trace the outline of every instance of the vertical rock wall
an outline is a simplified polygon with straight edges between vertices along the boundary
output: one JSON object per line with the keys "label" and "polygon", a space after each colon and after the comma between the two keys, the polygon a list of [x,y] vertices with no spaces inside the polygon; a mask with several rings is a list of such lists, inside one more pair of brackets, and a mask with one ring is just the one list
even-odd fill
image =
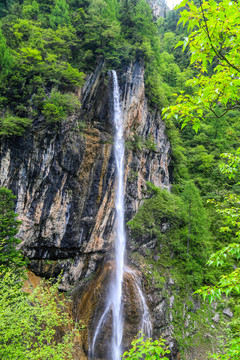
{"label": "vertical rock wall", "polygon": [[[22,250],[31,260],[30,268],[38,275],[55,276],[63,269],[62,288],[66,290],[83,280],[92,276],[104,259],[111,259],[114,221],[114,187],[115,167],[112,151],[112,121],[111,117],[112,101],[112,89],[111,80],[101,65],[87,80],[82,92],[82,110],[59,126],[49,125],[45,127],[43,119],[38,119],[31,130],[23,136],[0,140],[0,185],[12,189],[17,198],[16,210],[22,223],[19,234]],[[144,68],[138,63],[131,66],[123,73],[119,75],[127,146],[126,153],[126,220],[130,219],[137,210],[143,198],[143,191],[148,180],[157,186],[170,187],[168,167],[170,159],[170,145],[166,135],[164,124],[156,111],[149,111],[144,88]],[[155,150],[143,145],[147,139],[155,144]],[[141,144],[141,148],[136,148],[136,136]]]}

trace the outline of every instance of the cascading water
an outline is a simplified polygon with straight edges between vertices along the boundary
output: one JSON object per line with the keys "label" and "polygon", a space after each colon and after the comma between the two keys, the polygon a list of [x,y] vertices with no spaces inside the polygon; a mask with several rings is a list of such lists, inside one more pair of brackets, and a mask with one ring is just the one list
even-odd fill
{"label": "cascading water", "polygon": [[117,224],[116,229],[115,252],[116,272],[116,277],[114,282],[111,287],[111,295],[113,310],[113,331],[112,342],[113,360],[119,360],[121,353],[121,345],[123,330],[122,307],[122,287],[124,267],[124,257],[126,241],[124,226],[124,135],[122,111],[121,110],[119,89],[117,75],[115,71],[112,71],[113,79],[114,112],[114,125],[115,129],[114,144],[114,153],[116,165],[117,182],[115,208],[116,206],[116,220]]}
{"label": "cascading water", "polygon": [[113,277],[111,286],[110,287],[110,297],[106,305],[104,313],[100,318],[97,325],[89,351],[90,359],[94,359],[96,341],[103,326],[106,321],[110,311],[112,311],[112,317],[113,321],[112,326],[111,355],[112,360],[120,360],[121,352],[121,344],[123,332],[122,303],[122,288],[124,269],[124,257],[126,240],[124,228],[124,134],[122,112],[121,110],[119,89],[117,75],[113,69],[112,73],[113,79],[113,119],[115,132],[114,141],[114,153],[116,168],[117,181],[115,207],[116,209],[116,227],[115,250],[115,277]]}
{"label": "cascading water", "polygon": [[138,297],[139,308],[140,308],[142,316],[141,321],[140,330],[147,338],[151,337],[152,333],[152,325],[150,316],[147,304],[142,291],[141,289],[141,285],[139,275],[138,277],[137,272],[132,269],[128,267],[125,267],[125,274],[127,274],[132,277],[132,283],[134,284],[135,292],[135,293]]}
{"label": "cascading water", "polygon": [[113,81],[113,118],[115,134],[114,137],[114,154],[116,166],[116,176],[117,180],[115,206],[116,210],[116,226],[115,249],[115,274],[112,279],[108,301],[106,302],[104,311],[97,323],[89,350],[89,358],[95,360],[95,350],[99,336],[110,315],[112,315],[112,333],[110,353],[106,355],[106,359],[116,360],[120,360],[122,351],[121,346],[123,335],[123,309],[122,294],[124,273],[130,275],[131,279],[134,284],[134,292],[139,300],[138,302],[141,309],[141,323],[139,329],[143,331],[147,336],[151,336],[151,322],[148,309],[140,285],[139,280],[134,271],[124,265],[124,259],[126,243],[126,239],[124,227],[124,128],[123,119],[120,101],[120,96],[117,75],[113,69],[112,73]]}

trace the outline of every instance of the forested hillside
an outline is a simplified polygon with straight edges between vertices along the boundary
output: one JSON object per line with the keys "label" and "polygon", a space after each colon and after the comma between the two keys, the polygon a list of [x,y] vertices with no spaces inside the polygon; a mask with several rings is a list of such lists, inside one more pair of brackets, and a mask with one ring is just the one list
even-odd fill
{"label": "forested hillside", "polygon": [[[240,190],[239,159],[240,130],[239,91],[239,51],[240,31],[239,0],[233,3],[226,1],[203,1],[182,2],[180,9],[164,11],[164,17],[156,17],[147,0],[5,0],[0,3],[0,141],[15,141],[26,134],[44,129],[57,134],[63,123],[67,124],[70,118],[81,111],[81,88],[100,64],[100,73],[105,76],[105,83],[110,70],[115,69],[122,76],[133,63],[144,67],[144,79],[148,110],[153,115],[161,113],[171,147],[171,161],[169,167],[171,190],[162,189],[149,182],[145,184],[137,212],[127,223],[129,242],[129,260],[143,272],[149,293],[159,291],[166,302],[171,303],[171,296],[175,297],[175,305],[170,310],[174,329],[171,334],[177,340],[181,355],[186,357],[190,345],[196,345],[205,329],[213,339],[223,334],[226,341],[212,350],[216,355],[209,355],[209,359],[231,359],[236,360],[240,358],[239,285],[240,224],[239,205]],[[19,226],[13,214],[14,198],[8,190],[3,188],[0,193],[0,208],[4,214],[0,222],[1,275],[7,274],[10,283],[22,276],[27,263],[15,248],[19,241],[15,239]],[[136,159],[147,156],[152,157],[160,151],[153,133],[143,135],[137,131],[126,139],[126,153],[132,152]],[[231,314],[226,331],[226,317],[223,324],[210,320],[212,313],[199,315],[197,302],[203,302],[203,298],[215,300],[214,311],[221,311],[227,307]],[[83,122],[78,119],[79,125],[73,128],[71,136],[92,136],[92,124]],[[61,335],[64,350],[63,357],[56,357],[61,342],[53,348],[53,357],[46,352],[38,358],[66,359],[68,349],[65,337]],[[3,359],[9,359],[9,350],[16,356],[13,349],[8,350],[7,342],[14,343],[11,337],[4,339],[4,329],[0,325],[0,344],[4,343]],[[59,326],[66,326],[75,329],[71,321],[58,313],[58,318],[51,321]],[[3,280],[0,304],[4,308],[4,297],[9,292],[8,281]],[[69,351],[73,351],[74,334],[69,332]],[[101,143],[111,144],[112,140],[104,133]],[[6,234],[6,223],[10,221],[11,232]],[[14,297],[18,299],[20,286],[16,286]],[[173,279],[174,290],[169,290],[169,279]],[[166,10],[166,3],[160,0],[159,5]],[[132,170],[132,183],[138,174]],[[184,302],[184,315],[179,309]],[[21,306],[27,306],[21,296]],[[44,312],[43,321],[49,326]],[[51,297],[52,309],[56,305]],[[48,300],[48,293],[43,291],[44,296]],[[155,245],[146,248],[145,243]],[[48,261],[55,261],[55,255]]]}
{"label": "forested hillside", "polygon": [[[13,134],[20,133],[42,114],[47,122],[59,122],[68,114],[75,110],[79,105],[74,93],[78,87],[83,84],[84,75],[94,70],[99,61],[104,58],[106,69],[116,68],[120,69],[130,63],[140,59],[145,61],[146,71],[146,84],[151,102],[162,106],[168,104],[172,96],[173,89],[183,89],[185,80],[191,76],[191,70],[186,69],[186,60],[179,49],[174,58],[172,52],[176,43],[182,38],[182,34],[176,34],[164,28],[162,18],[154,19],[149,5],[144,0],[135,2],[99,1],[63,1],[29,2],[8,1],[1,7],[1,108],[3,113],[1,123],[1,134]],[[176,18],[173,23],[168,25],[176,26]],[[175,58],[179,60],[177,65]]]}

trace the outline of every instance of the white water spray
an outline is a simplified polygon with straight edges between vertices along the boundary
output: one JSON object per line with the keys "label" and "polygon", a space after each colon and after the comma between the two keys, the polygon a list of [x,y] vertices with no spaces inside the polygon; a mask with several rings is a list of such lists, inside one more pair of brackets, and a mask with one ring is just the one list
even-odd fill
{"label": "white water spray", "polygon": [[117,75],[115,71],[112,71],[113,78],[114,122],[115,131],[114,142],[114,154],[116,165],[117,184],[115,205],[116,209],[116,228],[115,251],[116,277],[111,288],[111,295],[113,310],[113,324],[112,347],[112,356],[113,360],[119,360],[121,353],[121,344],[123,332],[122,305],[122,288],[124,268],[124,257],[126,242],[124,227],[124,132],[122,112],[121,110],[119,89]]}
{"label": "white water spray", "polygon": [[137,274],[137,272],[128,267],[125,267],[125,273],[127,273],[131,276],[133,280],[132,282],[134,286],[135,290],[135,293],[138,298],[140,311],[141,311],[142,316],[140,328],[140,332],[146,336],[149,339],[152,335],[152,325],[148,307],[141,288],[141,282],[140,278]]}

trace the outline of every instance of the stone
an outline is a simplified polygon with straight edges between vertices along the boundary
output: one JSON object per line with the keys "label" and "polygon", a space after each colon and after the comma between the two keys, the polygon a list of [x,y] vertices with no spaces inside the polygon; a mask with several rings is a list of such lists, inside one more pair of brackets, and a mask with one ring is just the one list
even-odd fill
{"label": "stone", "polygon": [[212,317],[212,320],[216,323],[218,323],[220,319],[220,316],[218,312],[213,316],[215,317]]}
{"label": "stone", "polygon": [[166,13],[167,9],[167,5],[165,1],[163,0],[147,0],[147,1],[152,9],[154,16],[158,18],[159,17],[164,17]]}
{"label": "stone", "polygon": [[185,328],[188,328],[189,326],[190,315],[187,315],[187,317],[184,324]]}
{"label": "stone", "polygon": [[233,313],[231,311],[229,307],[227,309],[226,307],[223,311],[223,314],[231,318],[233,317]]}
{"label": "stone", "polygon": [[173,308],[174,302],[174,295],[172,295],[169,299],[169,307],[172,308]]}
{"label": "stone", "polygon": [[[106,300],[105,293],[108,288],[111,279],[115,272],[115,266],[114,261],[109,261],[98,271],[94,279],[84,286],[84,292],[82,285],[73,292],[73,316],[76,321],[81,321],[87,326],[83,331],[83,337],[84,347],[86,354],[91,345],[95,332],[97,326],[106,308]],[[123,338],[124,350],[130,347],[132,339],[137,335],[139,330],[143,329],[144,332],[147,336],[147,330],[151,328],[151,319],[146,311],[141,294],[139,293],[141,285],[141,273],[134,269],[128,267],[125,271],[123,283],[123,303],[124,323]],[[100,329],[94,354],[94,358],[106,360],[106,354],[108,353],[109,339],[111,339],[112,327],[112,312],[110,307],[105,320]],[[147,325],[147,320],[149,321]]]}

